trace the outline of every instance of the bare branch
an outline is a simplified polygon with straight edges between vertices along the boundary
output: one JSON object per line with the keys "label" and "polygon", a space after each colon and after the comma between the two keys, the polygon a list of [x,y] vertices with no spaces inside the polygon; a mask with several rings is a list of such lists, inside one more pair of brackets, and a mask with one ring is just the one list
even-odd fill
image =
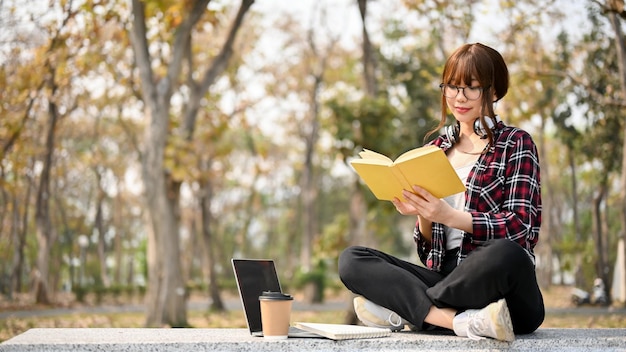
{"label": "bare branch", "polygon": [[210,67],[205,74],[200,87],[201,92],[206,92],[211,85],[220,74],[225,70],[230,59],[233,53],[234,42],[237,34],[243,22],[243,18],[255,0],[242,0],[242,2],[227,38],[221,50]]}
{"label": "bare branch", "polygon": [[187,138],[191,138],[195,127],[195,123],[197,116],[197,112],[199,108],[200,99],[207,91],[217,78],[220,75],[226,70],[228,63],[234,52],[233,48],[235,39],[238,32],[242,25],[245,15],[255,1],[253,0],[243,0],[231,27],[226,40],[223,45],[219,53],[215,58],[210,66],[207,70],[200,84],[192,86],[190,102],[188,102],[184,119],[184,132]]}
{"label": "bare branch", "polygon": [[150,106],[155,106],[157,101],[156,92],[153,82],[153,72],[151,66],[151,59],[148,47],[148,42],[146,36],[147,30],[145,20],[145,6],[142,0],[132,0],[133,26],[131,32],[131,41],[135,55],[136,66],[139,68],[142,85],[142,93],[144,102]]}
{"label": "bare branch", "polygon": [[176,30],[173,46],[173,57],[168,69],[167,78],[168,76],[167,88],[171,89],[173,84],[177,81],[179,75],[182,69],[182,62],[190,50],[191,32],[206,11],[208,4],[211,0],[197,0],[193,5],[187,17]]}

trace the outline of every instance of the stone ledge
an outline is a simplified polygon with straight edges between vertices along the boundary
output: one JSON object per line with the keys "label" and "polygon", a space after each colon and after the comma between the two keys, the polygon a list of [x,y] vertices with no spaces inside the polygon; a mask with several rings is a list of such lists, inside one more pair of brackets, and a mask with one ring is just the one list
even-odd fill
{"label": "stone ledge", "polygon": [[446,334],[402,332],[392,334],[391,337],[375,339],[359,339],[336,341],[320,338],[291,338],[287,340],[273,342],[250,336],[246,329],[191,329],[93,328],[33,328],[0,344],[0,351],[138,351],[249,351],[253,352],[270,351],[410,351],[602,351],[626,351],[626,329],[540,329],[533,334],[517,336],[516,340],[511,343],[501,342],[489,339],[475,341]]}

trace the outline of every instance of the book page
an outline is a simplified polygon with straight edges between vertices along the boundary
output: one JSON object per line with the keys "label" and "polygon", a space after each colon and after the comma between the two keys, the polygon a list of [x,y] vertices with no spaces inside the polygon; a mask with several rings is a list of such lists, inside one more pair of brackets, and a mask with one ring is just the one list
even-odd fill
{"label": "book page", "polygon": [[354,164],[359,164],[376,165],[381,166],[388,167],[392,165],[393,164],[385,160],[377,158],[367,158],[365,159],[353,159],[349,162],[354,166]]}
{"label": "book page", "polygon": [[354,325],[340,324],[314,323],[296,322],[295,326],[300,329],[307,331],[316,333],[328,338],[336,340],[367,338],[379,338],[391,336],[391,329]]}
{"label": "book page", "polygon": [[398,163],[424,155],[434,152],[441,149],[438,147],[433,145],[429,145],[410,150],[400,155],[395,161],[395,163]]}
{"label": "book page", "polygon": [[375,152],[371,150],[365,149],[363,151],[359,152],[359,155],[362,159],[371,160],[371,159],[385,161],[385,163],[389,165],[393,163],[393,161],[388,157],[380,153]]}

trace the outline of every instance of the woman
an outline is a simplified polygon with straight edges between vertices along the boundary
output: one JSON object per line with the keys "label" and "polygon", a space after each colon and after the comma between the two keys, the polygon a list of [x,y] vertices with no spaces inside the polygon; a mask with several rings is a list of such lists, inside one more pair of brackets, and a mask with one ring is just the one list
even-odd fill
{"label": "woman", "polygon": [[451,112],[457,121],[431,143],[442,148],[467,188],[466,192],[440,200],[418,186],[403,192],[404,200],[394,199],[393,203],[400,214],[418,217],[413,237],[422,266],[402,260],[371,248],[356,246],[348,248],[339,257],[339,274],[344,285],[358,296],[354,300],[356,314],[364,324],[400,330],[407,324],[416,331],[438,327],[452,330],[458,335],[475,339],[488,338],[513,342],[515,334],[532,333],[543,321],[545,312],[542,295],[536,281],[534,249],[538,239],[541,217],[540,173],[536,147],[530,135],[523,130],[505,125],[494,113],[494,104],[506,95],[509,83],[508,69],[501,55],[490,47],[478,43],[464,45],[455,51],[446,62],[442,76],[442,115],[440,124],[431,134],[445,126],[447,111]]}

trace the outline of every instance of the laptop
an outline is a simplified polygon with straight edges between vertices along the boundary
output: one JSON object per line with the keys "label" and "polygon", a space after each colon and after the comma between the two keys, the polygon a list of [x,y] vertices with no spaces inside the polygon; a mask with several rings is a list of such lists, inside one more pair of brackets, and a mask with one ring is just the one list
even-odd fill
{"label": "laptop", "polygon": [[[263,336],[259,298],[263,291],[282,292],[278,276],[275,267],[274,261],[267,259],[231,259],[231,261],[244,311],[249,331],[254,336]],[[307,331],[291,326],[288,335],[290,337],[310,337],[323,338],[322,335]]]}

